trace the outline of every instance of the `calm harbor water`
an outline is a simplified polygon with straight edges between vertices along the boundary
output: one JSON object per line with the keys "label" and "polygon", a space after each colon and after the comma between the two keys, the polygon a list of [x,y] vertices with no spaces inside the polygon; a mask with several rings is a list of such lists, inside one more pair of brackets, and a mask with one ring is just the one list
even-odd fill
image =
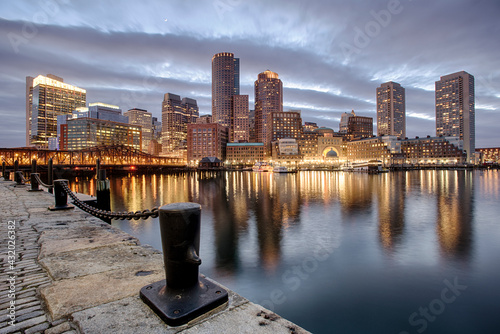
{"label": "calm harbor water", "polygon": [[[134,211],[174,202],[196,202],[202,204],[202,224],[200,254],[203,262],[200,271],[254,302],[258,303],[315,333],[494,333],[499,331],[500,287],[500,171],[462,171],[397,172],[378,175],[336,172],[300,172],[296,174],[225,172],[216,176],[191,174],[115,177],[111,179],[112,211]],[[139,238],[143,244],[149,244],[161,250],[158,219],[113,221],[113,225]],[[90,180],[78,179],[71,182],[72,189],[84,193],[92,193],[94,188]]]}

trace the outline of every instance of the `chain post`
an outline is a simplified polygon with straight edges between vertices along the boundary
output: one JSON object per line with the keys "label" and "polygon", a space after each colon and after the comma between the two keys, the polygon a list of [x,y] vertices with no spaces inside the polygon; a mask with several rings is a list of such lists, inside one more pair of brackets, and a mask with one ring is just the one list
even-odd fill
{"label": "chain post", "polygon": [[67,194],[63,186],[68,184],[68,180],[63,179],[59,179],[54,181],[54,191],[55,205],[49,207],[49,210],[53,211],[62,210],[72,209],[75,207],[72,205],[67,203]]}

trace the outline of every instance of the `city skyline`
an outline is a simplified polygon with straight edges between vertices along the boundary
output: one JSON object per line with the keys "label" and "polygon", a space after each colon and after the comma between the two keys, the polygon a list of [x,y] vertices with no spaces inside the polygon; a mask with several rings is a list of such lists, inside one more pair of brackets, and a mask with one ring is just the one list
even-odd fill
{"label": "city skyline", "polygon": [[[476,148],[499,146],[500,136],[496,128],[499,121],[500,75],[497,56],[500,45],[491,42],[499,28],[496,18],[500,12],[500,5],[492,1],[473,2],[455,1],[453,6],[427,1],[375,1],[353,4],[319,1],[312,4],[296,1],[270,3],[220,0],[194,5],[188,2],[172,1],[165,3],[151,1],[141,4],[122,2],[119,7],[106,3],[96,12],[97,1],[84,4],[53,0],[43,6],[22,1],[2,4],[0,48],[3,60],[0,81],[0,113],[4,120],[0,126],[0,147],[25,146],[25,76],[51,73],[64,78],[67,83],[86,89],[88,102],[98,101],[117,105],[123,110],[138,108],[149,110],[154,117],[161,118],[161,102],[165,93],[169,92],[197,99],[201,115],[211,113],[211,57],[218,52],[233,52],[240,60],[240,94],[249,96],[250,110],[254,104],[253,82],[258,74],[268,69],[279,74],[283,84],[283,110],[301,109],[303,121],[337,129],[342,114],[353,109],[361,115],[376,118],[375,90],[383,82],[396,81],[406,88],[406,137],[435,135],[435,99],[434,84],[442,76],[464,70],[475,76],[476,122]],[[113,17],[101,13],[112,13]]]}

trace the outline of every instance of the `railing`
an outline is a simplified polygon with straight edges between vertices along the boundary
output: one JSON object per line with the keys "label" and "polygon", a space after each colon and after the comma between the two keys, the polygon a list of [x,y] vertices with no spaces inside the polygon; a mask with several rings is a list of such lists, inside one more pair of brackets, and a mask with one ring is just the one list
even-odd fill
{"label": "railing", "polygon": [[[166,279],[144,286],[140,291],[140,297],[163,321],[172,326],[177,326],[185,324],[229,302],[228,292],[220,285],[199,275],[199,268],[201,261],[199,255],[201,206],[196,203],[175,203],[147,210],[132,212],[114,212],[94,207],[82,201],[68,188],[68,180],[61,179],[55,180],[52,185],[44,183],[36,171],[36,160],[32,166],[30,181],[26,180],[22,172],[16,170],[15,175],[17,185],[23,186],[27,183],[31,183],[32,191],[39,191],[38,184],[54,191],[55,205],[48,208],[52,210],[65,210],[75,208],[66,201],[69,195],[75,205],[84,211],[104,220],[119,219],[145,219],[159,217],[160,228]],[[98,166],[99,173],[98,182],[104,182],[98,187],[109,194],[109,184],[105,178],[105,171],[101,169],[98,161]]]}

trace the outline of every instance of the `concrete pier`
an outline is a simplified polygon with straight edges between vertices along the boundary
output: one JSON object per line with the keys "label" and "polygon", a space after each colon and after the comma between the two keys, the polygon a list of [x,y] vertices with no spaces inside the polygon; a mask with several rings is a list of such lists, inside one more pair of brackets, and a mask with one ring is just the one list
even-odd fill
{"label": "concrete pier", "polygon": [[[0,233],[0,334],[15,333],[75,334],[100,333],[123,333],[138,334],[145,333],[308,333],[307,331],[229,290],[229,302],[208,314],[180,327],[169,327],[147,306],[138,298],[141,287],[165,278],[162,254],[148,245],[143,245],[135,238],[78,209],[63,211],[48,211],[48,207],[54,204],[54,197],[46,192],[28,192],[29,186],[16,186],[12,181],[0,181],[0,213],[2,218]],[[11,244],[9,240],[15,240],[15,249],[7,249]],[[15,250],[14,259],[10,256],[9,250]],[[11,306],[13,300],[15,305],[14,314]]]}

